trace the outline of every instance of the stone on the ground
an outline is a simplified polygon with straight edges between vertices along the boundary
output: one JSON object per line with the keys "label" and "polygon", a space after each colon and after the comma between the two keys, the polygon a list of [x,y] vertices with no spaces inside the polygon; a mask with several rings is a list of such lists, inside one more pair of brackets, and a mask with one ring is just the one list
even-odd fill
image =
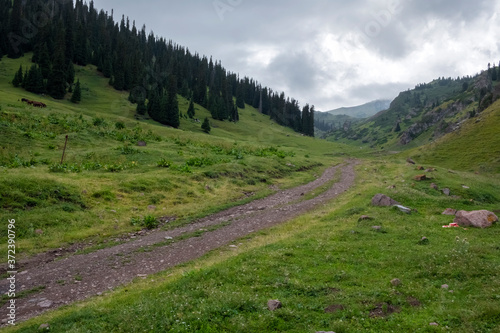
{"label": "stone on the ground", "polygon": [[421,245],[425,245],[429,244],[429,239],[426,237],[422,237],[420,241],[418,243]]}
{"label": "stone on the ground", "polygon": [[396,207],[402,212],[407,214],[411,214],[412,209],[401,205],[395,205],[395,207]]}
{"label": "stone on the ground", "polygon": [[449,196],[451,192],[449,188],[445,188],[442,190],[443,194],[444,194],[448,196]]}
{"label": "stone on the ground", "polygon": [[401,280],[397,278],[396,278],[392,280],[391,279],[391,283],[393,286],[397,286],[401,285]]}
{"label": "stone on the ground", "polygon": [[491,227],[493,223],[498,221],[498,217],[492,212],[485,210],[472,211],[470,212],[461,210],[457,212],[455,217],[454,222],[455,223],[462,227],[469,227],[486,228]]}
{"label": "stone on the ground", "polygon": [[452,216],[456,215],[457,211],[457,210],[451,208],[447,208],[442,214],[443,215],[448,215]]}
{"label": "stone on the ground", "polygon": [[398,202],[387,196],[383,194],[376,194],[372,199],[371,203],[375,206],[388,206],[399,205],[399,202]]}
{"label": "stone on the ground", "polygon": [[434,183],[431,183],[430,188],[437,190],[439,189],[438,185]]}
{"label": "stone on the ground", "polygon": [[428,179],[426,175],[424,174],[420,175],[418,175],[414,177],[414,180],[419,181],[423,181]]}
{"label": "stone on the ground", "polygon": [[373,217],[371,217],[367,215],[362,215],[359,219],[359,221],[366,220],[373,220]]}
{"label": "stone on the ground", "polygon": [[44,330],[48,330],[46,331],[50,330],[50,325],[48,324],[41,324],[38,329],[39,330],[43,331]]}
{"label": "stone on the ground", "polygon": [[157,207],[153,205],[149,205],[148,207],[148,211],[149,210],[153,211],[157,209]]}
{"label": "stone on the ground", "polygon": [[137,145],[142,147],[147,146],[147,143],[144,141],[138,141]]}
{"label": "stone on the ground", "polygon": [[407,161],[408,163],[413,164],[417,164],[410,158],[408,158]]}
{"label": "stone on the ground", "polygon": [[418,169],[416,170],[422,171],[426,169],[422,166],[420,166],[416,168]]}
{"label": "stone on the ground", "polygon": [[449,289],[449,285],[445,284],[444,284],[440,287],[443,289]]}
{"label": "stone on the ground", "polygon": [[274,311],[282,307],[282,303],[278,300],[269,300],[267,304],[270,311]]}
{"label": "stone on the ground", "polygon": [[43,301],[38,303],[37,305],[40,307],[44,308],[48,308],[52,306],[53,302],[49,300],[45,300]]}
{"label": "stone on the ground", "polygon": [[381,231],[382,229],[382,227],[380,226],[372,226],[372,229],[376,231]]}
{"label": "stone on the ground", "polygon": [[428,325],[432,326],[439,326],[439,324],[435,322],[433,322]]}

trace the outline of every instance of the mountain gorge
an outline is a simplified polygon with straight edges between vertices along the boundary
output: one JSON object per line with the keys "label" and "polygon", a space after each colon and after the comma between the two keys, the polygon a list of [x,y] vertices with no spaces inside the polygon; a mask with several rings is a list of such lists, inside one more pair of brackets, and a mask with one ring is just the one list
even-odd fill
{"label": "mountain gorge", "polygon": [[360,145],[367,145],[371,148],[398,150],[403,150],[432,142],[446,134],[458,130],[465,121],[477,117],[495,101],[500,97],[500,88],[497,80],[498,76],[497,67],[493,66],[477,75],[453,79],[449,78],[440,78],[429,83],[417,85],[414,89],[401,92],[397,98],[392,101],[389,108],[351,126],[333,130],[328,135],[330,140],[353,143]]}

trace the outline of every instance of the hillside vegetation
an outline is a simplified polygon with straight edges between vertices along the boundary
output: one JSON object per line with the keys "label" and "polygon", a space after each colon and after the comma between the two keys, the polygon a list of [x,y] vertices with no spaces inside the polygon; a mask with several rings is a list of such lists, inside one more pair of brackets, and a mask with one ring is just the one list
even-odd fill
{"label": "hillside vegetation", "polygon": [[490,107],[475,117],[464,122],[454,131],[446,135],[432,143],[419,147],[407,152],[423,163],[428,163],[436,165],[441,165],[448,168],[480,172],[486,172],[496,174],[500,173],[500,137],[497,132],[500,127],[500,101],[497,101]]}
{"label": "hillside vegetation", "polygon": [[[107,241],[109,237],[144,228],[144,217],[152,216],[159,224],[168,219],[183,223],[197,216],[202,216],[234,204],[272,193],[271,185],[288,187],[310,180],[324,168],[341,161],[334,157],[341,149],[338,145],[307,138],[275,123],[250,106],[240,109],[240,122],[232,122],[211,120],[212,134],[203,133],[200,122],[185,116],[190,102],[179,95],[180,117],[180,129],[163,126],[151,120],[135,121],[135,106],[128,101],[128,94],[108,87],[108,80],[101,76],[93,65],[75,67],[82,86],[82,103],[71,104],[69,93],[63,101],[30,93],[18,88],[13,88],[10,81],[20,64],[28,65],[31,59],[28,53],[24,58],[13,60],[4,57],[0,63],[0,146],[0,194],[1,218],[17,217],[19,226],[18,241],[22,253],[32,253],[84,240],[96,242]],[[22,102],[22,98],[44,102],[48,108],[39,109]],[[208,110],[196,104],[196,118],[202,119],[211,116]],[[68,140],[64,163],[60,164],[66,135]],[[148,146],[138,147],[138,141],[144,141]]]}
{"label": "hillside vegetation", "polygon": [[[271,195],[277,191],[317,180],[325,169],[349,159],[356,168],[356,184],[327,203],[272,228],[252,232],[230,244],[223,245],[201,257],[151,275],[139,274],[132,283],[100,292],[76,304],[69,304],[11,327],[2,327],[3,332],[38,332],[45,323],[52,332],[339,332],[500,332],[500,223],[488,228],[445,228],[455,217],[441,214],[447,207],[459,210],[489,210],[500,216],[500,143],[497,133],[500,123],[499,86],[489,70],[472,77],[440,79],[401,93],[386,110],[358,123],[347,120],[325,140],[313,139],[314,108],[260,86],[256,81],[227,72],[219,63],[189,53],[186,49],[131,28],[125,19],[115,25],[111,17],[78,0],[64,3],[63,11],[45,29],[62,40],[68,36],[85,35],[78,47],[90,46],[99,51],[71,63],[81,91],[81,102],[71,103],[73,82],[61,82],[62,95],[54,97],[47,91],[30,92],[11,83],[20,67],[27,69],[46,52],[33,40],[18,53],[0,59],[0,220],[16,219],[16,261],[35,260],[38,253],[52,254],[55,261],[81,254],[92,258],[97,250],[140,239],[147,230],[163,239],[137,250],[145,253],[153,247],[166,251],[195,237],[208,234],[215,229],[197,229],[172,237],[163,237],[159,230],[171,231],[213,213]],[[27,291],[22,282],[29,275],[19,266],[17,298],[38,307],[44,284]],[[23,6],[35,11],[38,2],[0,0],[5,8],[0,17],[15,14],[20,20]],[[412,210],[408,215],[395,207],[375,207],[370,199],[382,192]],[[77,274],[51,283],[84,288],[93,282]],[[152,116],[167,105],[177,114],[175,126]],[[315,197],[338,180],[341,175],[307,193],[296,192],[304,201]],[[118,252],[117,266],[144,269],[144,262],[135,262]],[[147,76],[145,95],[134,95],[134,82]],[[101,264],[103,279],[116,273],[108,262]],[[273,312],[266,307],[269,300],[281,300],[282,307]],[[51,306],[63,305],[61,295],[50,295]],[[140,71],[135,73],[134,60],[147,59]],[[2,245],[7,243],[7,227],[0,230]],[[10,300],[5,294],[0,300],[2,312]],[[113,45],[113,50],[98,49],[100,45]],[[419,181],[422,169],[427,170],[425,180]],[[115,67],[122,59],[127,68]],[[407,163],[411,156],[419,165]],[[160,80],[150,74],[163,73]]]}
{"label": "hillside vegetation", "polygon": [[473,123],[500,95],[500,87],[496,80],[497,76],[492,74],[497,69],[496,67],[475,76],[452,79],[441,78],[426,84],[417,85],[415,89],[402,92],[391,104],[389,109],[381,112],[366,120],[349,127],[338,129],[330,134],[329,140],[364,146],[379,150],[406,150],[433,142],[446,134],[458,131],[463,123],[471,119]]}

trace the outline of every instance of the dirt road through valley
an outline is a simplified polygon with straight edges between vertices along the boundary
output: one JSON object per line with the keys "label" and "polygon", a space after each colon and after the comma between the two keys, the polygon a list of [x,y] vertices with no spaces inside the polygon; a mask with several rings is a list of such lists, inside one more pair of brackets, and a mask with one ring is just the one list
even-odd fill
{"label": "dirt road through valley", "polygon": [[[323,204],[349,189],[353,185],[355,177],[354,169],[357,161],[349,160],[342,164],[329,168],[313,182],[294,188],[277,192],[273,195],[202,218],[190,224],[171,230],[155,230],[116,246],[81,255],[70,255],[63,259],[55,260],[53,255],[41,254],[22,263],[22,270],[17,275],[17,292],[39,288],[40,291],[16,300],[17,322],[31,318],[51,309],[93,296],[101,294],[118,286],[129,283],[135,278],[149,275],[197,258],[212,250],[229,244],[237,239],[256,231],[287,221]],[[341,177],[329,188],[314,198],[307,200],[305,194],[334,180],[338,172]],[[8,281],[3,278],[0,282],[0,291],[4,294],[8,289]],[[2,308],[1,314],[7,314],[7,303]],[[185,236],[195,232],[202,233],[194,237]],[[5,319],[1,325],[7,324]]]}

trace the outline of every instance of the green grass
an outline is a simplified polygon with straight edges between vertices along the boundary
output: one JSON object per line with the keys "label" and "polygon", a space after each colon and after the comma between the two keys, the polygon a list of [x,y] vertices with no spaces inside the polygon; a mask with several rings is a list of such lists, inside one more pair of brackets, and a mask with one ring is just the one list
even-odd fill
{"label": "green grass", "polygon": [[[340,162],[342,157],[334,154],[340,151],[347,152],[350,148],[305,137],[286,128],[279,126],[250,106],[240,110],[240,123],[213,121],[211,135],[203,133],[200,123],[182,117],[180,130],[160,125],[148,119],[138,121],[134,117],[136,107],[127,101],[127,92],[119,92],[108,86],[107,80],[98,74],[94,66],[77,67],[76,74],[82,85],[82,103],[72,104],[68,96],[63,100],[55,100],[47,96],[39,96],[11,86],[10,81],[21,63],[25,69],[30,63],[30,54],[20,59],[12,60],[4,57],[0,63],[0,219],[15,218],[19,228],[17,242],[21,255],[28,255],[78,242],[92,241],[94,245],[115,236],[136,230],[144,226],[130,224],[131,218],[143,218],[148,215],[157,218],[165,216],[175,217],[176,221],[186,221],[215,212],[235,203],[270,194],[270,185],[287,188],[311,181],[327,167]],[[21,102],[21,98],[43,101],[48,106],[44,109],[33,108]],[[210,115],[207,110],[197,104],[195,117],[202,119]],[[179,96],[180,114],[186,114],[189,101]],[[68,142],[63,164],[60,164],[66,135]],[[137,147],[138,141],[146,141],[147,147]],[[5,237],[5,230],[0,232],[0,236]]]}
{"label": "green grass", "polygon": [[500,127],[500,101],[498,101],[474,118],[469,119],[459,130],[451,133],[441,138],[435,142],[412,150],[407,153],[423,163],[429,163],[462,170],[483,172],[500,173],[500,138],[497,131]]}
{"label": "green grass", "polygon": [[[473,193],[460,193],[461,198],[445,196],[429,188],[429,183],[414,184],[412,180],[417,171],[401,162],[365,161],[359,168],[356,186],[336,200],[310,213],[279,226],[252,234],[236,242],[238,248],[219,249],[193,262],[159,273],[107,294],[42,316],[5,331],[28,332],[36,330],[41,323],[49,323],[52,332],[158,332],[314,332],[318,331],[353,332],[498,332],[500,328],[500,248],[498,244],[500,229],[498,224],[489,229],[446,229],[441,226],[450,223],[453,217],[440,215],[445,208],[499,210],[500,200],[497,196],[500,180],[463,172],[451,173],[438,169],[433,179],[441,186],[453,187],[460,182],[472,185]],[[379,191],[418,211],[408,215],[387,207],[370,206],[371,197]],[[272,313],[265,306],[270,299],[279,299],[284,307]],[[394,287],[390,280],[399,278],[402,284]],[[359,221],[362,214],[371,216],[373,220]],[[373,227],[382,226],[384,232],[376,232]],[[395,183],[396,189],[385,189]],[[419,242],[425,235],[427,243]],[[439,327],[429,326],[435,322]]]}

